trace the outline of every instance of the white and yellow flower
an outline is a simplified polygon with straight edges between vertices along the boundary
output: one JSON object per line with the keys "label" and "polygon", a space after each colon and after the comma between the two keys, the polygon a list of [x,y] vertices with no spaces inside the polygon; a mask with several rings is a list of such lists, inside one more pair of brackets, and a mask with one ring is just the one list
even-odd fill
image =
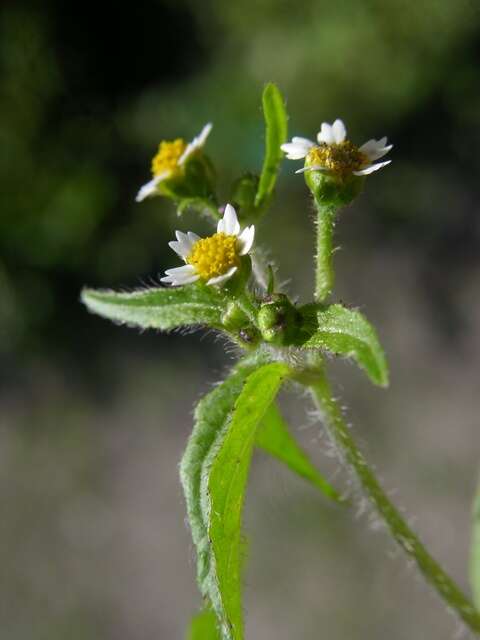
{"label": "white and yellow flower", "polygon": [[171,141],[162,141],[159,146],[158,151],[152,161],[151,169],[153,176],[151,180],[141,187],[136,197],[136,201],[139,202],[150,196],[158,194],[158,188],[161,182],[182,175],[186,161],[198,150],[203,147],[212,128],[212,123],[207,123],[199,134],[188,144],[181,138]]}
{"label": "white and yellow flower", "polygon": [[329,173],[336,177],[343,179],[352,174],[356,176],[363,176],[374,172],[389,164],[390,160],[377,163],[373,163],[384,156],[392,149],[393,145],[388,145],[386,136],[379,140],[371,139],[359,148],[346,138],[346,128],[342,120],[338,119],[332,124],[322,123],[321,128],[317,135],[317,144],[308,139],[300,137],[293,137],[291,142],[283,144],[281,148],[286,154],[288,159],[297,160],[305,158],[305,166],[295,173],[307,171],[321,171]]}
{"label": "white and yellow flower", "polygon": [[166,270],[166,275],[161,281],[175,286],[188,284],[201,280],[210,285],[220,285],[233,276],[239,268],[241,257],[247,255],[253,246],[255,231],[254,225],[246,227],[242,232],[235,209],[227,203],[223,217],[218,223],[216,233],[206,238],[201,238],[193,232],[184,233],[176,231],[176,241],[170,241],[169,246],[186,262],[184,266]]}

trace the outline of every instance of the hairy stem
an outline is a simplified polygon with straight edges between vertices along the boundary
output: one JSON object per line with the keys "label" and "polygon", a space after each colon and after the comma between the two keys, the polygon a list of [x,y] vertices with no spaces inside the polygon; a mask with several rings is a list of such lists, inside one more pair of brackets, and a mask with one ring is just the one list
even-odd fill
{"label": "hairy stem", "polygon": [[480,632],[480,614],[456,584],[433,558],[386,495],[375,475],[356,445],[344,420],[341,411],[332,396],[327,379],[323,377],[310,384],[314,399],[323,416],[328,434],[344,460],[355,475],[380,516],[397,542],[410,557],[414,559],[425,578],[433,587],[444,601],[465,623],[474,632]]}
{"label": "hairy stem", "polygon": [[317,237],[315,298],[317,302],[323,302],[331,294],[334,283],[333,256],[333,237],[337,207],[330,204],[325,204],[315,197],[314,201],[317,212]]}

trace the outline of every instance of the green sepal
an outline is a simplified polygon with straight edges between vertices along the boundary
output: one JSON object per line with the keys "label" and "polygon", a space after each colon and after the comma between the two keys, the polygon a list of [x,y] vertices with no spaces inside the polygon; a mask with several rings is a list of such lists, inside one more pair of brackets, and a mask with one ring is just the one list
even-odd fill
{"label": "green sepal", "polygon": [[276,404],[272,403],[263,418],[257,432],[256,445],[270,455],[283,463],[295,473],[315,486],[328,498],[337,502],[344,502],[343,498],[317,470],[292,435]]}
{"label": "green sepal", "polygon": [[172,199],[178,204],[187,199],[200,199],[215,200],[215,188],[216,178],[214,166],[206,154],[202,150],[198,150],[188,157],[183,166],[182,171],[173,177],[160,182],[158,186],[158,192],[162,195]]}
{"label": "green sepal", "polygon": [[255,206],[257,210],[261,210],[267,206],[272,198],[283,154],[280,147],[287,141],[288,133],[288,118],[283,97],[276,84],[270,83],[265,86],[262,97],[262,103],[265,122],[265,152],[263,165],[255,198]]}
{"label": "green sepal", "polygon": [[220,289],[200,283],[179,287],[163,287],[139,289],[129,292],[117,292],[109,290],[102,290],[84,289],[81,294],[81,300],[91,312],[118,323],[145,329],[150,328],[166,330],[184,326],[205,325],[220,329],[222,323],[221,319],[227,303],[225,296]]}
{"label": "green sepal", "polygon": [[277,293],[273,293],[267,297],[259,309],[257,321],[263,339],[268,342],[277,345],[291,345],[296,342],[298,330],[300,326],[301,315],[285,294]]}
{"label": "green sepal", "polygon": [[[364,316],[357,310],[348,309],[337,303],[326,308],[321,305],[316,317],[316,325],[314,334],[301,346],[306,349],[321,349],[336,355],[354,358],[356,362],[366,373],[374,384],[384,387],[388,386],[388,367],[384,353],[374,329]],[[311,323],[312,305],[308,305],[308,319]]]}
{"label": "green sepal", "polygon": [[351,175],[341,179],[334,177],[323,171],[314,170],[304,172],[305,181],[307,185],[318,204],[337,208],[348,205],[360,194],[363,188],[365,180],[364,176],[359,176]]}
{"label": "green sepal", "polygon": [[211,609],[205,609],[194,616],[190,624],[186,639],[187,640],[221,640],[220,634],[215,614]]}

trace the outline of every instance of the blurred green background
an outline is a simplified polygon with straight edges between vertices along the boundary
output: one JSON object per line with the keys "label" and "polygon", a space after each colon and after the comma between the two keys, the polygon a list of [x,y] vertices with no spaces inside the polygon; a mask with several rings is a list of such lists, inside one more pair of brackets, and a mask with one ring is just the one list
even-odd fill
{"label": "blurred green background", "polygon": [[[370,178],[362,198],[345,212],[338,229],[337,298],[360,307],[377,326],[391,363],[392,383],[387,393],[373,389],[349,363],[331,365],[339,394],[348,404],[357,435],[398,503],[416,517],[414,525],[446,567],[466,590],[470,508],[477,474],[480,341],[480,219],[477,211],[480,125],[480,10],[476,2],[460,0],[344,0],[337,3],[277,0],[140,0],[129,4],[67,3],[56,0],[4,0],[0,8],[0,341],[1,372],[0,441],[0,617],[3,637],[13,640],[82,639],[141,640],[182,638],[189,615],[201,604],[194,582],[193,556],[178,477],[178,463],[191,427],[191,405],[222,376],[233,354],[212,336],[139,334],[89,315],[78,302],[81,286],[134,287],[149,281],[177,260],[166,244],[176,227],[203,232],[207,224],[191,214],[178,221],[171,204],[159,198],[135,205],[135,192],[149,177],[150,160],[161,138],[193,137],[209,119],[215,124],[207,149],[219,169],[221,193],[241,171],[261,167],[263,140],[260,94],[265,81],[276,81],[287,96],[291,134],[313,137],[323,120],[345,119],[354,142],[387,135],[395,145],[392,165]],[[330,507],[309,487],[260,454],[255,461],[245,517],[250,544],[246,580],[247,637],[265,640],[452,638],[457,625],[371,520]],[[258,231],[259,241],[268,245],[287,289],[307,301],[312,287],[312,214],[302,178],[292,174],[297,164],[285,162],[274,208]],[[305,446],[338,486],[346,486],[311,416],[287,395],[283,405]]]}

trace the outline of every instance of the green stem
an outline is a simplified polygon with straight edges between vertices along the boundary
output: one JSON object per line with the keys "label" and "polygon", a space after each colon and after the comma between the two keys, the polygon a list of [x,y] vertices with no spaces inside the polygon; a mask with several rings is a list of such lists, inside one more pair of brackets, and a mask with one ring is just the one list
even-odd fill
{"label": "green stem", "polygon": [[355,474],[364,490],[397,542],[410,557],[414,559],[418,567],[426,579],[450,608],[454,610],[472,631],[480,633],[480,614],[460,589],[432,557],[424,546],[410,528],[396,508],[390,501],[362,454],[357,447],[343,418],[341,411],[332,396],[327,379],[323,377],[310,384],[311,390],[317,405],[323,416],[328,434],[344,460]]}
{"label": "green stem", "polygon": [[332,293],[334,282],[333,257],[333,237],[336,215],[338,208],[337,206],[321,202],[318,198],[314,198],[315,206],[317,210],[317,241],[316,264],[316,273],[315,296],[317,302],[322,302]]}

